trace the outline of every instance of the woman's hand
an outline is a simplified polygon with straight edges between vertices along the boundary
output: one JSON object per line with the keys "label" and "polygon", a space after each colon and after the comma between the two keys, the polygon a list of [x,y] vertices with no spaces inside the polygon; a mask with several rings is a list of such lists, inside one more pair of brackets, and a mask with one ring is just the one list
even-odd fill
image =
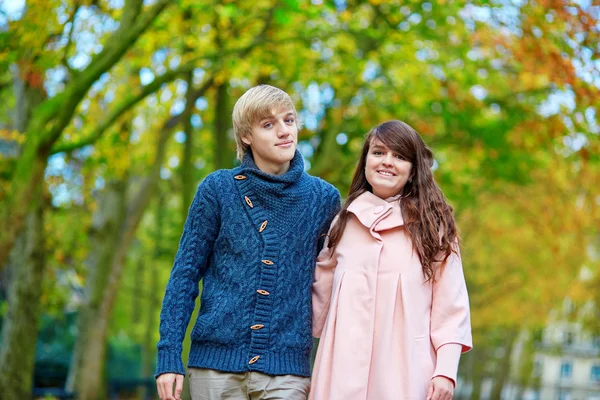
{"label": "woman's hand", "polygon": [[452,400],[453,396],[454,388],[454,384],[452,380],[443,376],[435,376],[430,382],[428,387],[426,400]]}

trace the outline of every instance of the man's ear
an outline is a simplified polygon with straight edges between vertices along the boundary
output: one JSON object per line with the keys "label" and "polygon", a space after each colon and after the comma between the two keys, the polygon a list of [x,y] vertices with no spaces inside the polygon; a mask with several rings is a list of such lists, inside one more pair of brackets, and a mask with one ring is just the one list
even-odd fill
{"label": "man's ear", "polygon": [[241,138],[242,142],[249,146],[251,145],[251,137],[252,136],[249,135],[245,136]]}

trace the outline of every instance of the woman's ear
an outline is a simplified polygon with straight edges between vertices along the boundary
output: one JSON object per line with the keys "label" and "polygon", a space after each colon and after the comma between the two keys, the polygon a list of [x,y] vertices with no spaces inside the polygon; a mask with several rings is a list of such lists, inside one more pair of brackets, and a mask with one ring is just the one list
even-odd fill
{"label": "woman's ear", "polygon": [[412,163],[408,180],[409,184],[413,180],[416,174],[416,166],[413,164]]}
{"label": "woman's ear", "polygon": [[432,168],[434,164],[433,152],[429,148],[425,147],[425,153],[424,157],[429,168]]}

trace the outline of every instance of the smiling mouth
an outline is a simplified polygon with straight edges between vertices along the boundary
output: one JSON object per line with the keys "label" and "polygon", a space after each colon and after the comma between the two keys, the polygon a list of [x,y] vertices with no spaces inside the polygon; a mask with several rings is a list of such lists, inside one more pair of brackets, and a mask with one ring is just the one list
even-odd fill
{"label": "smiling mouth", "polygon": [[288,142],[284,142],[276,144],[276,146],[285,146],[290,145],[294,142],[292,141],[286,141]]}
{"label": "smiling mouth", "polygon": [[377,171],[377,173],[382,174],[380,175],[391,177],[396,176],[396,175],[388,171]]}

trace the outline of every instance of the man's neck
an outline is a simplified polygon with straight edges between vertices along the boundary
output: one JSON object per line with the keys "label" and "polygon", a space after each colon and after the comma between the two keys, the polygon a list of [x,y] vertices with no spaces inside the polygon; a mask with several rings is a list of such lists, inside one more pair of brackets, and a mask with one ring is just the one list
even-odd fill
{"label": "man's neck", "polygon": [[258,168],[263,172],[272,175],[282,175],[286,173],[289,169],[291,161],[289,161],[283,164],[277,164],[265,162],[259,159],[255,159],[255,163]]}

